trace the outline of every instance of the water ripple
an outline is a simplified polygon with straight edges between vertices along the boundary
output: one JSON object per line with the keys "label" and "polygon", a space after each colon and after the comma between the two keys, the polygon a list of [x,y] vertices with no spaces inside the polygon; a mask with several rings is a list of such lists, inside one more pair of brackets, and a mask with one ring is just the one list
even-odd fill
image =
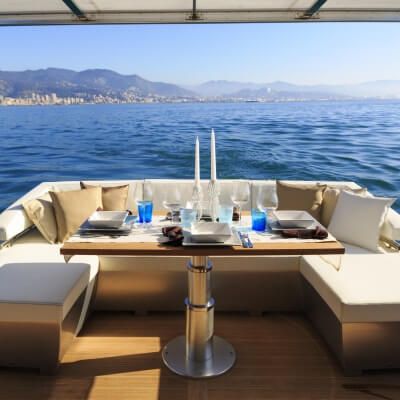
{"label": "water ripple", "polygon": [[[193,176],[193,147],[195,135],[200,136],[202,161],[201,170],[203,177],[209,177],[209,132],[212,126],[217,134],[218,172],[221,178],[340,180],[353,180],[365,186],[378,195],[400,197],[400,157],[399,153],[400,133],[400,101],[365,102],[282,103],[278,104],[208,104],[96,105],[73,107],[0,107],[0,210],[41,181],[76,179],[104,179],[189,178]],[[395,208],[400,208],[398,201]]]}

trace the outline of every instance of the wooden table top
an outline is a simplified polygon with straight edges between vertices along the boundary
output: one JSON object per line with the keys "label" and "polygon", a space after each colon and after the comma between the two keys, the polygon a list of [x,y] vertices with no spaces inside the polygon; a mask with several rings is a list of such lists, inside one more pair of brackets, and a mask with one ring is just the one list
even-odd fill
{"label": "wooden table top", "polygon": [[103,242],[99,243],[71,242],[66,242],[61,249],[61,254],[70,256],[79,254],[82,255],[102,255],[125,256],[232,256],[293,255],[328,254],[344,254],[345,250],[343,246],[338,242],[303,242],[295,243],[291,242],[285,243],[255,243],[253,248],[244,248],[240,246],[203,246],[199,247],[191,246],[186,247],[182,246],[176,247],[168,245],[156,243],[127,243]]}
{"label": "wooden table top", "polygon": [[[158,243],[151,242],[146,243],[86,242],[66,242],[60,249],[61,254],[66,256],[81,255],[99,255],[122,256],[184,256],[188,257],[193,256],[242,256],[283,255],[301,255],[324,254],[344,254],[345,250],[341,243],[337,242],[304,242],[254,243],[254,248],[244,248],[240,246],[180,246],[176,247]],[[165,215],[165,211],[155,211],[152,215],[161,216]],[[249,215],[249,212],[244,211],[242,215]]]}

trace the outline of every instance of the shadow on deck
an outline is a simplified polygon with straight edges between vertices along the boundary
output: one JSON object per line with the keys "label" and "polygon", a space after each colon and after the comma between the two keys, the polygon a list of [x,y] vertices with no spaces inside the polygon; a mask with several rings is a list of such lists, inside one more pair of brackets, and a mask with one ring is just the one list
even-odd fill
{"label": "shadow on deck", "polygon": [[161,349],[171,339],[184,332],[184,314],[152,314],[148,316],[136,316],[127,312],[96,312],[91,317],[65,356],[57,376],[41,376],[37,371],[0,368],[0,399],[66,399],[70,400],[81,399],[157,399],[168,400],[191,399],[195,400],[276,399],[400,399],[400,371],[376,372],[353,378],[344,377],[338,365],[314,330],[302,316],[289,314],[268,314],[261,317],[253,317],[241,314],[217,314],[215,330],[217,334],[229,340],[237,350],[237,363],[231,371],[221,377],[204,380],[184,379],[173,374],[164,366],[161,357]]}

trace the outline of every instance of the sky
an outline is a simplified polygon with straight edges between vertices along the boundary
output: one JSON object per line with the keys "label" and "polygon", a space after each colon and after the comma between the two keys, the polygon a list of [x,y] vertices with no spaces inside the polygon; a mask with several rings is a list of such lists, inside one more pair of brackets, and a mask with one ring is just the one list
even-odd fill
{"label": "sky", "polygon": [[189,85],[211,80],[228,80],[264,83],[279,80],[300,84],[310,84],[327,83],[331,84],[354,83],[373,80],[400,80],[400,23],[294,23],[290,24],[136,25],[20,27],[0,27],[0,70],[20,70],[56,67],[80,70],[91,68],[108,68],[124,74],[137,74],[147,79]]}

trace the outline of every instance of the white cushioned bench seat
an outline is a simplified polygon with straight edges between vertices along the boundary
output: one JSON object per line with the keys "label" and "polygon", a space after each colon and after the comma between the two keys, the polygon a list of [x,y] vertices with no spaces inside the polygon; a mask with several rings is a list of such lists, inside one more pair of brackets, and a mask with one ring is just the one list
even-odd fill
{"label": "white cushioned bench seat", "polygon": [[335,314],[341,323],[362,322],[377,322],[400,321],[400,253],[392,254],[345,254],[342,258],[340,269],[338,270],[318,256],[303,256],[300,261],[300,272],[304,277],[314,288]]}
{"label": "white cushioned bench seat", "polygon": [[70,264],[49,262],[42,262],[38,263],[10,263],[2,265],[0,269],[0,321],[42,321],[62,321],[66,316],[76,301],[88,285],[90,268],[88,264],[82,263],[74,263]]}
{"label": "white cushioned bench seat", "polygon": [[15,241],[11,247],[3,248],[0,252],[0,365],[40,368],[44,372],[54,372],[72,340],[80,330],[86,317],[98,272],[99,262],[97,256],[74,256],[68,264],[60,254],[60,245],[49,244],[35,228]]}
{"label": "white cushioned bench seat", "polygon": [[[36,229],[31,230],[13,243],[11,247],[5,248],[0,251],[0,271],[2,266],[11,263],[25,263],[32,264],[41,263],[48,264],[50,263],[63,265],[67,268],[74,264],[83,264],[87,266],[89,270],[89,274],[86,278],[86,282],[87,290],[81,316],[75,334],[79,333],[86,318],[99,269],[99,258],[96,256],[83,255],[73,256],[67,265],[64,258],[60,253],[60,244],[49,244]],[[43,280],[47,280],[46,275],[43,275]],[[1,298],[1,290],[0,295]]]}

